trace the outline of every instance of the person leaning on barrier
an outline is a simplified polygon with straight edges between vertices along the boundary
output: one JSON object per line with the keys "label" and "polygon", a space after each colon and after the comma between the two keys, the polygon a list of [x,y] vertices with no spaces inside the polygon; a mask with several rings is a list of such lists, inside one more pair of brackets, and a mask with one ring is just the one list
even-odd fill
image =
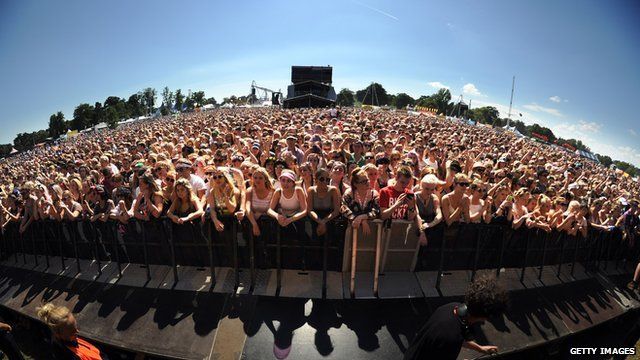
{"label": "person leaning on barrier", "polygon": [[497,353],[498,347],[490,345],[480,345],[472,339],[473,335],[471,328],[472,324],[481,323],[490,318],[499,316],[505,311],[508,300],[508,294],[494,277],[479,277],[470,284],[466,292],[464,303],[453,302],[441,306],[434,311],[427,322],[418,332],[404,355],[404,360],[435,359],[456,359],[462,347],[486,354],[492,354]]}
{"label": "person leaning on barrier", "polygon": [[429,231],[442,222],[443,217],[439,199],[436,193],[438,186],[445,184],[432,174],[428,174],[422,178],[420,185],[420,189],[416,194],[416,203],[418,211],[416,219],[420,229],[421,229],[420,241],[421,245],[427,245]]}
{"label": "person leaning on barrier", "polygon": [[317,235],[321,236],[325,234],[327,230],[326,224],[338,216],[339,216],[341,199],[337,188],[328,185],[331,179],[329,173],[326,169],[321,168],[316,171],[315,177],[317,181],[315,185],[310,187],[307,195],[309,212],[309,216],[317,225]]}
{"label": "person leaning on barrier", "polygon": [[78,336],[78,328],[76,320],[73,314],[65,306],[57,306],[52,303],[47,303],[36,309],[38,317],[48,326],[51,331],[51,354],[54,360],[108,360],[108,357],[100,351],[100,349],[86,340]]}
{"label": "person leaning on barrier", "polygon": [[304,218],[307,214],[307,203],[303,188],[296,186],[296,177],[294,172],[287,169],[282,170],[279,180],[281,187],[275,191],[268,211],[268,215],[275,219],[281,227],[286,227]]}
{"label": "person leaning on barrier", "polygon": [[173,199],[172,198],[172,203],[167,213],[167,217],[175,223],[180,224],[193,220],[203,215],[202,205],[195,193],[194,193],[188,180],[184,178],[181,178],[176,181]]}
{"label": "person leaning on barrier", "polygon": [[258,221],[261,217],[267,215],[274,192],[272,181],[266,169],[259,166],[258,168],[254,169],[251,178],[251,185],[248,189],[246,195],[246,203],[245,207],[246,211],[246,216],[252,227],[252,232],[254,236],[260,236],[261,232]]}
{"label": "person leaning on barrier", "polygon": [[361,227],[365,235],[371,232],[369,221],[377,218],[380,213],[379,200],[379,196],[377,192],[370,188],[369,181],[364,170],[356,168],[351,175],[351,187],[347,189],[342,199],[341,211],[344,217],[350,221],[353,228],[357,229]]}
{"label": "person leaning on barrier", "polygon": [[392,185],[390,185],[380,190],[380,197],[379,201],[382,219],[399,219],[411,221],[415,219],[416,213],[416,204],[415,195],[411,190],[410,184],[413,178],[413,173],[410,167],[401,164],[396,171],[396,176]]}
{"label": "person leaning on barrier", "polygon": [[220,169],[212,166],[208,166],[205,173],[209,180],[209,193],[207,197],[207,203],[211,219],[214,224],[216,230],[220,232],[224,230],[224,224],[221,218],[229,218],[236,212],[239,207],[238,199],[240,191],[236,187],[228,174]]}
{"label": "person leaning on barrier", "polygon": [[459,173],[453,177],[453,191],[447,194],[442,197],[442,209],[444,218],[448,226],[456,222],[466,222],[465,215],[469,206],[469,198],[466,194],[466,191],[470,184],[469,179],[465,174]]}
{"label": "person leaning on barrier", "polygon": [[147,221],[154,218],[158,218],[162,215],[165,205],[163,199],[162,191],[160,187],[153,177],[150,172],[145,172],[144,174],[138,177],[139,181],[139,193],[135,201],[133,212],[136,219]]}

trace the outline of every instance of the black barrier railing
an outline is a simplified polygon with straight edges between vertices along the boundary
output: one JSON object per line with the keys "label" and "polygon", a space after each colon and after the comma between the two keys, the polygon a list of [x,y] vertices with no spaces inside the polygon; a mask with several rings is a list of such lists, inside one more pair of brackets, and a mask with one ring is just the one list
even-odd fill
{"label": "black barrier railing", "polygon": [[[62,221],[44,220],[34,221],[24,232],[20,232],[18,223],[10,222],[2,230],[0,241],[0,257],[27,264],[27,254],[37,265],[51,266],[51,258],[59,257],[62,268],[67,269],[67,259],[75,262],[75,271],[82,272],[81,260],[94,260],[100,275],[104,264],[116,263],[119,277],[123,272],[123,264],[136,263],[145,268],[147,279],[151,279],[150,266],[163,265],[172,267],[175,282],[179,281],[178,270],[179,266],[193,266],[203,271],[210,270],[212,287],[216,282],[215,268],[226,267],[233,269],[235,286],[239,285],[241,269],[248,268],[250,273],[251,291],[255,285],[257,269],[276,269],[277,291],[282,287],[282,269],[293,269],[303,273],[312,270],[322,271],[322,289],[324,297],[327,287],[327,272],[344,270],[341,262],[346,244],[354,245],[352,241],[345,242],[345,231],[349,225],[342,217],[329,223],[325,234],[318,236],[316,224],[307,217],[283,228],[272,219],[264,216],[259,219],[260,236],[254,236],[251,225],[246,218],[241,224],[234,217],[220,217],[225,229],[218,231],[210,219],[177,224],[163,218],[146,221],[131,219],[125,224],[115,221]],[[419,248],[418,271],[437,271],[436,288],[440,287],[442,275],[448,271],[470,270],[473,278],[480,269],[495,269],[497,277],[503,268],[519,268],[522,282],[527,268],[537,268],[539,280],[545,267],[553,266],[557,276],[561,275],[566,266],[571,266],[569,274],[573,276],[576,263],[605,271],[612,261],[618,269],[624,259],[631,259],[638,250],[638,241],[633,248],[628,239],[624,239],[622,231],[616,228],[610,231],[590,228],[587,237],[569,235],[563,232],[523,228],[514,230],[508,225],[458,223],[447,227],[442,224],[426,231],[428,245]],[[386,251],[403,251],[378,244],[375,250],[376,262],[387,262]],[[384,231],[391,231],[391,226],[386,226]]]}

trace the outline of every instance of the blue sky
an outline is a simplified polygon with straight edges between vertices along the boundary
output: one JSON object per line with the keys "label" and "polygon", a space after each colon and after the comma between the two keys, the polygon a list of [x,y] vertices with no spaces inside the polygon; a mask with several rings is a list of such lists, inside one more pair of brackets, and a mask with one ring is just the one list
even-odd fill
{"label": "blue sky", "polygon": [[290,78],[290,65],[333,65],[335,88],[361,89],[373,80],[382,83],[389,93],[406,92],[412,96],[429,95],[442,86],[449,87],[456,98],[460,93],[475,106],[494,105],[506,116],[513,74],[517,77],[513,114],[523,113],[522,121],[549,126],[558,136],[580,138],[597,152],[640,165],[639,122],[635,119],[640,77],[639,3],[632,1],[441,1],[400,1],[356,0],[312,2],[302,1],[220,1],[216,2],[194,1],[58,1],[0,1],[0,143],[11,142],[17,133],[47,128],[49,115],[59,110],[69,119],[78,103],[103,101],[110,95],[125,97],[145,87],[202,90],[219,100],[229,95],[248,95],[252,79],[264,87],[285,90]]}

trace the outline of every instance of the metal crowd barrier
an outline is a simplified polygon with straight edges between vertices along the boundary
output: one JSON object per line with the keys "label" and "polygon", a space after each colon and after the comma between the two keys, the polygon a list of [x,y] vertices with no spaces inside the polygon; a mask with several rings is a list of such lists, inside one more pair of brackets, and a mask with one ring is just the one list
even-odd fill
{"label": "metal crowd barrier", "polygon": [[254,236],[247,219],[240,223],[233,217],[221,218],[225,229],[219,233],[209,218],[177,225],[166,218],[143,221],[131,219],[125,224],[115,221],[34,221],[23,234],[19,232],[19,223],[11,222],[2,229],[0,241],[0,258],[26,264],[28,254],[37,265],[51,266],[52,258],[58,258],[63,269],[72,266],[81,271],[81,260],[96,261],[99,271],[104,263],[115,263],[121,277],[125,263],[137,263],[146,268],[147,281],[151,279],[150,265],[171,266],[175,282],[179,281],[178,267],[189,266],[210,270],[212,286],[216,283],[215,269],[222,267],[232,268],[235,273],[235,287],[239,284],[240,268],[249,268],[252,288],[259,269],[275,269],[278,293],[282,283],[282,269],[294,269],[303,272],[311,270],[322,271],[323,296],[327,293],[327,271],[350,273],[350,291],[354,292],[356,272],[362,271],[374,273],[374,294],[378,289],[378,275],[387,271],[437,271],[436,288],[445,271],[472,270],[472,278],[480,269],[495,269],[498,277],[502,268],[521,268],[521,281],[527,268],[537,268],[540,279],[544,267],[555,266],[557,275],[569,264],[582,263],[585,267],[606,268],[614,263],[617,268],[624,259],[631,259],[638,248],[630,249],[620,230],[604,231],[591,228],[585,238],[555,231],[547,233],[539,229],[522,228],[514,231],[509,225],[479,224],[454,224],[448,227],[443,224],[427,231],[428,245],[419,246],[419,233],[412,222],[393,220],[371,222],[371,233],[364,237],[361,230],[354,230],[342,217],[328,224],[326,235],[317,236],[315,223],[307,217],[282,228],[274,220],[263,216],[258,220],[261,231],[260,236]]}

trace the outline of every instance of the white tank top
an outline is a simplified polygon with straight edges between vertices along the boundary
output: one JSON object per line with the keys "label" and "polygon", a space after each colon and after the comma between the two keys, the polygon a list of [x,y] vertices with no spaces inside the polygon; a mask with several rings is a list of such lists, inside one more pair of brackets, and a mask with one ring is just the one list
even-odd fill
{"label": "white tank top", "polygon": [[[481,203],[477,204],[470,204],[469,207],[470,216],[473,217],[478,215],[482,210],[483,207],[482,200]],[[478,220],[477,222],[479,222]]]}
{"label": "white tank top", "polygon": [[260,199],[254,189],[252,192],[251,204],[252,210],[255,214],[257,219],[261,215],[265,214],[269,208],[270,202],[274,191],[270,191],[264,199]]}
{"label": "white tank top", "polygon": [[294,190],[293,195],[289,198],[285,197],[284,190],[281,194],[279,201],[280,212],[284,215],[290,215],[296,213],[300,208],[300,204],[299,200],[297,196],[297,192]]}

